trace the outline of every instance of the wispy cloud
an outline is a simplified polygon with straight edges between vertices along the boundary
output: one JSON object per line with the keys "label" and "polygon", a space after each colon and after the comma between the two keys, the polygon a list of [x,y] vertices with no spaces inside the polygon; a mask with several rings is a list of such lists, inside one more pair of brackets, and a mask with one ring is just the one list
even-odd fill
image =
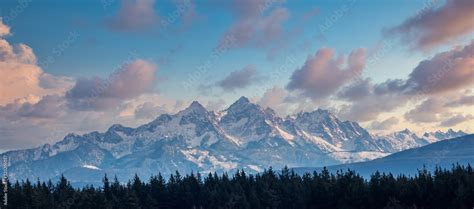
{"label": "wispy cloud", "polygon": [[227,76],[223,79],[217,82],[217,85],[221,87],[223,89],[227,91],[235,91],[233,90],[244,88],[249,86],[255,83],[259,79],[258,76],[256,68],[254,65],[248,65],[243,68],[232,72]]}
{"label": "wispy cloud", "polygon": [[155,10],[155,0],[121,0],[121,5],[119,10],[117,14],[110,18],[106,20],[106,25],[109,29],[117,31],[146,31],[158,25],[160,18],[158,14]]}

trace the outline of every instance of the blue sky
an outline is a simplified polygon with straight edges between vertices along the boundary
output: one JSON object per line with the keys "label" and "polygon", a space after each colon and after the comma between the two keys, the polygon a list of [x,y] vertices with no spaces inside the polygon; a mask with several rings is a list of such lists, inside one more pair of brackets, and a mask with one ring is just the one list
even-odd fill
{"label": "blue sky", "polygon": [[[202,1],[184,0],[42,0],[1,0],[0,5],[0,43],[5,45],[5,51],[0,51],[0,63],[5,65],[0,73],[4,78],[0,101],[0,119],[31,125],[39,133],[50,133],[53,126],[58,133],[83,132],[99,129],[103,130],[115,122],[135,126],[150,120],[164,112],[175,112],[185,107],[193,100],[198,100],[211,110],[221,110],[241,96],[247,96],[255,103],[273,108],[282,116],[304,110],[309,111],[319,107],[327,108],[342,118],[356,121],[374,132],[389,132],[409,126],[419,132],[450,128],[473,131],[472,86],[474,82],[470,46],[474,44],[473,2],[468,0],[391,0],[385,1],[365,0],[306,1],[274,0],[206,0]],[[13,138],[26,138],[15,133],[18,127],[9,123],[0,132]],[[97,88],[105,85],[105,89],[96,95],[92,106],[82,106],[84,95],[97,93]],[[226,37],[233,37],[232,45],[216,56],[215,51]],[[450,60],[460,61],[444,73],[443,64]],[[136,113],[150,110],[150,117],[140,118]],[[11,147],[38,143],[26,142],[11,143]],[[208,64],[205,72],[199,72],[204,64]],[[430,111],[438,112],[433,116],[425,114]],[[121,72],[115,77],[111,77],[115,72]],[[436,79],[437,74],[442,74],[441,79]],[[382,100],[388,105],[379,105]],[[56,107],[44,110],[49,105]],[[16,71],[11,63],[17,64]]]}
{"label": "blue sky", "polygon": [[[72,31],[80,35],[63,54],[44,70],[50,73],[72,77],[89,76],[106,76],[134,50],[143,58],[159,60],[170,57],[170,62],[159,66],[158,74],[167,78],[167,82],[160,86],[173,94],[183,95],[178,86],[174,85],[182,75],[193,71],[198,64],[207,58],[233,20],[232,15],[226,7],[218,3],[207,2],[196,5],[199,15],[190,27],[181,32],[173,32],[177,26],[171,26],[161,35],[150,32],[118,32],[107,30],[104,21],[115,14],[121,5],[119,0],[112,1],[108,7],[101,1],[33,1],[11,22],[13,35],[9,40],[13,42],[23,42],[33,48],[40,62],[52,54],[53,49],[67,40]],[[284,24],[284,29],[289,31],[296,27],[303,27],[303,32],[296,37],[289,40],[288,47],[273,60],[266,59],[267,48],[246,47],[237,49],[225,54],[211,70],[215,78],[223,77],[229,72],[243,67],[248,64],[254,64],[263,73],[271,71],[274,66],[278,66],[278,61],[290,55],[297,60],[295,68],[303,63],[307,55],[312,54],[320,47],[336,48],[337,53],[349,53],[352,49],[360,47],[370,48],[386,38],[381,34],[382,29],[396,25],[423,7],[425,1],[390,1],[381,3],[376,1],[356,1],[352,4],[348,1],[301,1],[287,6],[291,14],[288,22]],[[370,73],[374,79],[381,81],[391,77],[404,78],[423,56],[416,53],[407,52],[399,47],[388,55],[387,60],[394,64],[403,59],[402,66],[394,66],[387,62],[377,64],[377,69]],[[320,26],[338,10],[342,11],[346,3],[347,11],[331,25],[324,34],[326,41],[315,38],[318,34]],[[165,16],[177,9],[174,4],[164,1],[158,1],[155,6],[158,13]],[[1,1],[0,15],[4,16],[19,5],[17,1]],[[303,23],[302,15],[317,7],[321,12]],[[308,43],[307,48],[300,47]]]}

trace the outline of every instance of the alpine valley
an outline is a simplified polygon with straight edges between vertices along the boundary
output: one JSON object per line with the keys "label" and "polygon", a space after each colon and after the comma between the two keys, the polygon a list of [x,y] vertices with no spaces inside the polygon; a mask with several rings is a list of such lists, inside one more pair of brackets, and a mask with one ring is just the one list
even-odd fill
{"label": "alpine valley", "polygon": [[165,176],[175,172],[185,173],[232,172],[240,168],[255,173],[270,167],[279,169],[285,166],[292,167],[317,167],[368,161],[401,151],[426,145],[443,140],[467,135],[461,131],[453,131],[428,133],[418,136],[407,129],[402,131],[383,136],[372,135],[356,122],[342,121],[326,110],[318,109],[312,112],[303,112],[283,118],[279,117],[271,108],[263,108],[244,97],[242,97],[222,112],[207,111],[200,103],[194,102],[187,108],[173,115],[164,114],[149,123],[133,128],[116,125],[111,126],[105,133],[93,132],[84,135],[70,134],[55,144],[46,144],[37,148],[5,152],[1,155],[8,155],[9,161],[8,172],[11,180],[32,179],[55,179],[63,173],[71,182],[78,184],[90,183],[95,185],[105,173],[110,176],[116,176],[121,180],[131,179],[134,174],[146,178],[159,172]]}

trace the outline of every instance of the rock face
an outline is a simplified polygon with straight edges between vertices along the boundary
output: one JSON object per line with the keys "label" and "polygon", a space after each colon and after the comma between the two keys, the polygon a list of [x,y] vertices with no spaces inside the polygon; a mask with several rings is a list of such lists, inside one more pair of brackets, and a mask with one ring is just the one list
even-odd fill
{"label": "rock face", "polygon": [[446,133],[441,132],[427,133],[419,137],[407,130],[384,136],[373,136],[355,122],[341,121],[328,111],[319,109],[312,112],[304,112],[284,118],[278,117],[272,109],[264,108],[252,103],[247,98],[242,97],[228,108],[218,113],[207,111],[199,102],[194,102],[187,108],[173,115],[164,114],[147,124],[134,128],[130,128],[119,125],[113,125],[105,133],[93,132],[83,135],[69,134],[62,140],[53,145],[48,144],[33,149],[13,151],[2,153],[10,158],[9,174],[11,179],[44,179],[55,178],[63,173],[73,177],[72,182],[95,183],[106,173],[110,176],[115,175],[124,180],[130,178],[136,173],[145,178],[159,172],[165,175],[178,171],[183,173],[196,172],[231,172],[237,169],[245,169],[251,172],[258,172],[271,166],[278,168],[285,166],[294,167],[314,167],[372,160],[398,151],[421,146],[448,138],[465,135],[463,132],[455,132],[451,130]]}

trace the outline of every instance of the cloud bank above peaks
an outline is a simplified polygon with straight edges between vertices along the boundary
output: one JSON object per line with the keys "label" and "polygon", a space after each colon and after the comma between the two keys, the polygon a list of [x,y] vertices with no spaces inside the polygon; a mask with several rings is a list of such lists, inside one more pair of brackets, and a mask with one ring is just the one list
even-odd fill
{"label": "cloud bank above peaks", "polygon": [[[374,83],[369,79],[360,80],[345,87],[337,94],[338,99],[350,102],[341,108],[341,114],[346,118],[359,121],[366,121],[376,119],[379,114],[399,108],[404,107],[407,103],[412,102],[424,101],[427,98],[446,97],[460,94],[474,86],[474,42],[471,42],[469,45],[456,47],[451,50],[435,54],[432,58],[421,61],[412,71],[409,75],[407,79],[390,79],[380,83]],[[428,117],[436,117],[432,114],[425,117],[414,112],[407,114],[418,119],[410,120],[413,122],[423,122]],[[434,105],[429,105],[433,111],[437,110]],[[466,103],[465,100],[458,103]],[[427,108],[429,104],[425,104]]]}

